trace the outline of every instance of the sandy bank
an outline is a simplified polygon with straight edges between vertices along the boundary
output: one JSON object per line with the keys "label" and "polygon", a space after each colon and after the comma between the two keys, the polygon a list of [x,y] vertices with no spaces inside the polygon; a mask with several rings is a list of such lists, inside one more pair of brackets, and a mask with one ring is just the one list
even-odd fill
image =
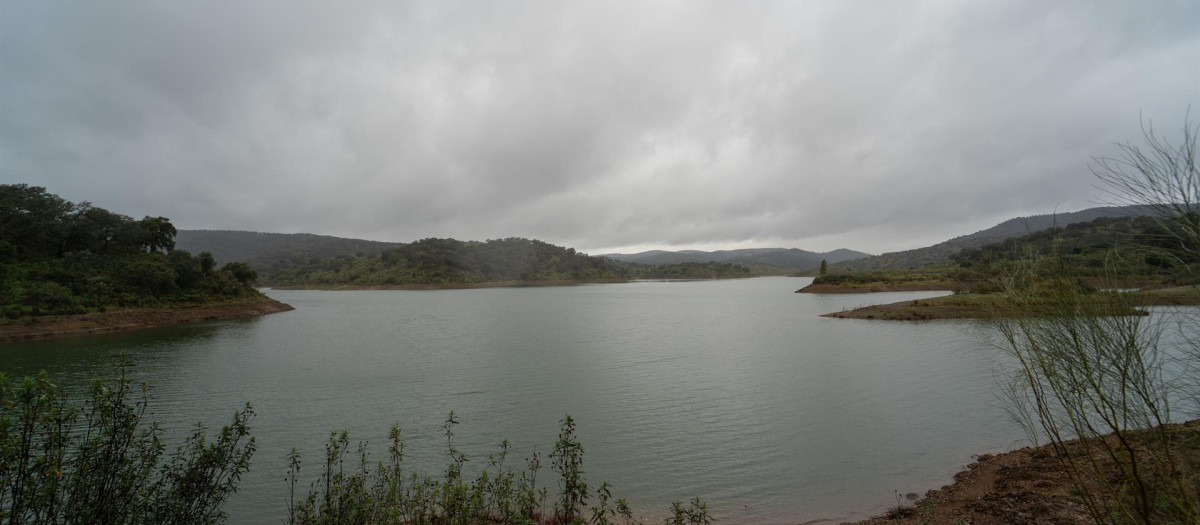
{"label": "sandy bank", "polygon": [[113,309],[103,312],[90,312],[85,314],[35,317],[25,317],[15,320],[0,320],[0,342],[14,342],[67,337],[131,330],[203,321],[221,320],[251,317],[292,310],[292,306],[265,297],[192,306],[165,308],[135,308]]}

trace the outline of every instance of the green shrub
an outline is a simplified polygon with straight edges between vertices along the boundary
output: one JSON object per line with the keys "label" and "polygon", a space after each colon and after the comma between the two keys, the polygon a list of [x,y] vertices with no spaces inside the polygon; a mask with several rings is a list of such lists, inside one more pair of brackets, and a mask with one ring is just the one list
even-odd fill
{"label": "green shrub", "polygon": [[26,523],[187,524],[222,523],[225,516],[221,507],[247,469],[255,446],[247,425],[253,413],[249,405],[234,414],[232,423],[221,430],[214,441],[208,442],[206,429],[201,425],[166,459],[160,428],[144,419],[148,401],[146,386],[136,387],[128,377],[129,362],[123,360],[112,383],[96,382],[83,406],[74,406],[45,373],[14,384],[0,373],[0,522],[13,525]]}

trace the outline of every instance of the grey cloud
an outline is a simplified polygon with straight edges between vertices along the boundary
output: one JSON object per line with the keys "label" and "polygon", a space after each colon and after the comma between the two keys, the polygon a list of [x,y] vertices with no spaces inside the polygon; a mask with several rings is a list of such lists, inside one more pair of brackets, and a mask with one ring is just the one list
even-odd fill
{"label": "grey cloud", "polygon": [[782,3],[497,2],[20,2],[4,5],[0,34],[0,180],[43,185],[73,200],[88,200],[124,213],[168,215],[181,227],[325,233],[393,240],[440,236],[476,239],[521,235],[588,249],[640,246],[788,244],[810,249],[891,250],[939,241],[1014,215],[1087,207],[1095,200],[1087,160],[1137,136],[1139,115],[1176,128],[1200,84],[1200,36],[1193,27],[1200,9],[1190,2],[947,3],[841,2]]}

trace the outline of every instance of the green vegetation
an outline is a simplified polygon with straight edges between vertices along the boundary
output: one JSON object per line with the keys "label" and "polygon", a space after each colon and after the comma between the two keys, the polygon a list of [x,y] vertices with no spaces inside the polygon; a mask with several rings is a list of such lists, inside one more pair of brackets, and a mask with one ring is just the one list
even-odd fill
{"label": "green vegetation", "polygon": [[147,217],[137,220],[96,207],[87,202],[71,203],[39,187],[18,184],[0,186],[0,312],[9,319],[29,315],[74,314],[116,306],[162,306],[259,295],[251,286],[257,273],[243,263],[231,263],[218,270],[212,254],[202,253],[196,256],[174,248],[175,228],[166,217]]}
{"label": "green vegetation", "polygon": [[836,263],[831,271],[847,272],[915,269],[926,265],[943,263],[964,249],[974,248],[1039,231],[1062,227],[1081,222],[1089,222],[1099,218],[1110,218],[1132,216],[1155,215],[1158,211],[1156,206],[1134,204],[1129,206],[1098,207],[1070,213],[1060,213],[1014,218],[982,231],[958,237],[927,247],[897,252],[893,252]]}
{"label": "green vegetation", "polygon": [[[82,407],[70,403],[67,395],[44,374],[13,384],[0,373],[0,524],[201,524],[224,523],[226,516],[221,508],[248,469],[256,446],[247,426],[253,413],[249,405],[234,414],[232,422],[213,436],[201,425],[165,458],[161,429],[146,419],[149,397],[146,385],[135,386],[128,375],[132,365],[122,357],[114,382],[96,382]],[[302,458],[295,450],[290,454],[287,480],[293,496],[279,514],[288,524],[465,524],[498,523],[553,524],[638,524],[624,499],[613,498],[608,482],[594,488],[585,481],[582,444],[578,439],[573,418],[564,416],[557,441],[548,458],[558,486],[558,496],[551,502],[549,489],[538,483],[543,458],[536,450],[520,470],[509,464],[510,446],[506,439],[472,479],[465,473],[469,457],[455,447],[454,431],[459,422],[452,411],[443,426],[449,462],[442,478],[404,468],[405,446],[398,426],[392,427],[386,460],[371,466],[366,442],[352,446],[347,432],[331,433],[319,474],[308,492],[297,497]],[[704,501],[696,497],[687,507],[678,501],[672,504],[664,524],[710,525],[713,520]]]}
{"label": "green vegetation", "polygon": [[815,270],[823,259],[833,263],[867,257],[868,254],[845,249],[840,249],[822,253],[811,252],[794,248],[755,248],[745,249],[708,251],[688,250],[674,252],[658,250],[631,254],[608,254],[603,256],[626,262],[644,264],[672,264],[688,262],[725,262],[754,267],[770,268],[775,272],[781,274],[793,273],[798,270]]}
{"label": "green vegetation", "polygon": [[385,250],[402,246],[398,243],[384,242],[300,233],[291,234],[238,231],[200,230],[179,230],[175,239],[177,248],[185,249],[193,253],[210,252],[219,260],[242,262],[259,271],[278,266],[295,266],[339,256],[351,257],[377,254]]}
{"label": "green vegetation", "polygon": [[[405,446],[398,425],[391,428],[386,460],[371,466],[366,453],[366,442],[353,447],[346,432],[331,434],[321,471],[302,500],[295,500],[302,458],[294,451],[289,455],[290,467],[287,479],[293,495],[288,507],[288,523],[292,525],[367,523],[382,525],[399,524],[472,524],[501,523],[546,524],[638,524],[625,499],[613,498],[610,485],[606,482],[593,489],[585,480],[583,466],[584,448],[576,437],[574,420],[568,415],[561,422],[559,437],[549,457],[551,470],[557,475],[558,496],[551,503],[549,490],[537,482],[543,467],[541,454],[535,451],[519,470],[510,463],[511,448],[507,440],[501,442],[498,452],[488,456],[485,464],[472,479],[464,471],[469,458],[455,447],[454,431],[459,422],[452,411],[443,424],[448,464],[441,478],[406,470],[404,466]],[[679,501],[674,502],[664,524],[708,525],[714,522],[703,499],[696,498],[686,507]]]}
{"label": "green vegetation", "polygon": [[[1200,524],[1200,462],[1194,437],[1170,425],[1184,410],[1200,411],[1200,385],[1195,380],[1200,369],[1200,322],[1194,308],[1154,317],[1112,315],[1114,306],[1134,299],[1130,294],[1089,293],[1074,276],[1084,271],[1077,262],[1094,260],[1087,235],[1080,235],[1076,247],[1064,254],[1065,234],[1051,241],[1054,255],[1048,268],[1018,268],[1001,284],[1015,314],[1033,313],[1037,315],[1000,315],[994,321],[1001,340],[999,345],[1018,365],[1009,382],[1008,411],[1035,444],[1047,440],[1094,523]],[[1175,145],[1146,130],[1145,147],[1122,145],[1119,159],[1098,159],[1093,171],[1119,196],[1162,211],[1153,225],[1134,223],[1126,234],[1143,241],[1144,256],[1130,260],[1114,255],[1117,269],[1157,267],[1176,279],[1193,272],[1200,245],[1200,167],[1197,162],[1197,129],[1185,123],[1183,140]],[[1094,229],[1104,232],[1126,227],[1119,223],[1104,223]],[[1006,250],[1002,245],[970,260],[981,260]]]}
{"label": "green vegetation", "polygon": [[968,290],[980,293],[1001,291],[1013,278],[1071,279],[1084,289],[1095,288],[1094,284],[1107,283],[1114,288],[1191,285],[1198,283],[1200,253],[1184,249],[1177,230],[1168,222],[1149,216],[1105,217],[1060,228],[1053,228],[976,247],[963,249],[951,256],[948,261],[906,270],[878,270],[849,272],[836,267],[826,274],[815,277],[812,284],[837,286],[848,290],[893,289],[910,288]]}
{"label": "green vegetation", "polygon": [[43,523],[80,524],[196,524],[223,523],[225,516],[221,508],[246,471],[256,446],[246,426],[253,413],[249,405],[234,414],[233,421],[210,441],[206,429],[201,425],[171,454],[165,457],[161,429],[145,420],[148,398],[145,386],[137,388],[128,377],[129,363],[121,361],[115,382],[96,382],[83,406],[70,405],[66,395],[44,374],[14,384],[0,373],[0,522],[9,525]]}
{"label": "green vegetation", "polygon": [[283,262],[263,271],[263,282],[278,286],[377,286],[400,285],[467,285],[493,283],[606,281],[637,279],[681,279],[718,278],[750,275],[750,269],[733,263],[691,263],[648,265],[625,263],[602,257],[593,257],[565,248],[535,240],[511,238],[481,242],[431,238],[397,246],[375,255],[339,256],[295,264]]}
{"label": "green vegetation", "polygon": [[960,266],[984,279],[1012,271],[1032,254],[1051,255],[1061,270],[1079,277],[1104,278],[1149,279],[1177,284],[1193,284],[1194,268],[1200,258],[1180,248],[1177,232],[1172,231],[1171,225],[1152,217],[1103,218],[1038,232],[975,248],[964,249],[950,258]]}
{"label": "green vegetation", "polygon": [[466,284],[511,281],[557,281],[623,279],[629,277],[621,264],[608,259],[589,257],[569,248],[564,248],[533,240],[514,238],[481,242],[428,238],[384,251],[377,255],[351,257],[341,256],[306,264],[271,268],[264,272],[265,281],[280,285],[388,285],[411,284]]}
{"label": "green vegetation", "polygon": [[[1195,385],[1175,384],[1173,374],[1195,369],[1198,352],[1193,342],[1179,352],[1172,351],[1163,334],[1178,329],[1191,334],[1194,318],[1158,322],[1144,316],[1112,315],[1120,309],[1133,309],[1130,294],[1080,293],[1070,281],[1058,280],[1029,289],[1013,288],[1005,292],[1006,307],[1021,315],[999,315],[993,321],[1002,339],[1000,346],[1019,366],[1010,380],[1009,411],[1034,443],[1047,438],[1088,512],[1097,523],[1196,523],[1200,518],[1200,478],[1193,444],[1188,445],[1170,426],[1179,396],[1196,396]],[[1067,452],[1071,439],[1078,439],[1079,452]]]}
{"label": "green vegetation", "polygon": [[950,282],[958,279],[962,276],[945,265],[941,265],[937,267],[924,267],[918,270],[900,271],[876,271],[849,273],[829,273],[815,277],[812,283],[854,287],[863,287],[880,284],[891,284],[891,285],[912,283],[945,282],[949,286],[956,288],[962,286]]}

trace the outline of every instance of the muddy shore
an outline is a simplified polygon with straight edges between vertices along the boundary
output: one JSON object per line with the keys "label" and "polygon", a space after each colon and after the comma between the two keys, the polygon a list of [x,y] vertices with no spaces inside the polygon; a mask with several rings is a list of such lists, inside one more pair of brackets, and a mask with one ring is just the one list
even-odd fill
{"label": "muddy shore", "polygon": [[[861,521],[842,525],[947,525],[968,523],[974,525],[1032,525],[1036,524],[1081,525],[1093,523],[1066,470],[1048,444],[1038,448],[1028,447],[1002,454],[978,456],[976,461],[955,475],[953,484],[927,491],[925,495],[898,494],[899,501],[885,514]],[[1186,423],[1169,425],[1180,443],[1200,440],[1200,419]],[[1077,440],[1066,443],[1068,453],[1078,457],[1084,453]],[[1103,468],[1113,468],[1112,461],[1096,453],[1095,459]],[[1180,451],[1194,459],[1196,450],[1184,448]],[[1185,475],[1196,475],[1189,471]]]}
{"label": "muddy shore", "polygon": [[[867,306],[849,310],[824,314],[823,317],[854,319],[897,320],[975,319],[995,316],[1003,300],[1003,295],[994,293],[974,293],[970,294],[956,294],[938,297]],[[1189,286],[1181,286],[1133,292],[1130,301],[1133,307],[1159,306],[1200,306],[1200,288]],[[1130,309],[1129,315],[1143,315],[1140,310]]]}
{"label": "muddy shore", "polygon": [[124,331],[194,322],[245,318],[293,310],[291,306],[264,296],[259,298],[246,299],[183,307],[161,308],[127,308],[73,315],[30,317],[0,321],[0,343],[6,343],[69,337]]}

